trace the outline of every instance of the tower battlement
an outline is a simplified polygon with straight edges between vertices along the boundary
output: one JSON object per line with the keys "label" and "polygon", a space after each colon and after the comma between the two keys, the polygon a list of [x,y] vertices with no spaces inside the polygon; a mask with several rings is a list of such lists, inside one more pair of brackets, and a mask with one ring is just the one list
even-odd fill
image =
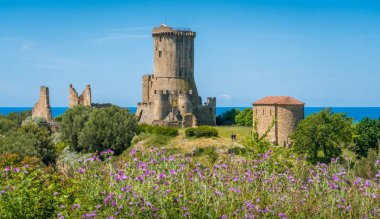
{"label": "tower battlement", "polygon": [[166,25],[162,24],[161,23],[160,27],[153,28],[152,35],[153,37],[162,36],[183,36],[196,38],[196,33],[190,30],[181,29],[177,28],[170,27]]}

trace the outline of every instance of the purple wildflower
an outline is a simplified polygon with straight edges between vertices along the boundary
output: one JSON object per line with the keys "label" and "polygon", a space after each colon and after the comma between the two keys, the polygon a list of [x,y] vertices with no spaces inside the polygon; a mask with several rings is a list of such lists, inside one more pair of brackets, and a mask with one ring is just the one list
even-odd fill
{"label": "purple wildflower", "polygon": [[8,172],[10,169],[9,165],[8,167],[7,165],[4,169],[4,172]]}
{"label": "purple wildflower", "polygon": [[71,209],[74,210],[79,209],[80,208],[80,204],[74,204]]}
{"label": "purple wildflower", "polygon": [[86,171],[87,170],[83,167],[79,167],[81,168],[78,168],[77,172],[81,174],[85,173]]}
{"label": "purple wildflower", "polygon": [[170,174],[175,175],[177,175],[177,172],[176,171],[172,169],[171,171],[170,169]]}
{"label": "purple wildflower", "polygon": [[167,176],[163,173],[161,173],[156,177],[160,180],[166,177]]}
{"label": "purple wildflower", "polygon": [[288,219],[285,213],[279,213],[278,216],[282,219]]}
{"label": "purple wildflower", "polygon": [[20,169],[16,167],[16,168],[13,169],[13,172],[20,172]]}

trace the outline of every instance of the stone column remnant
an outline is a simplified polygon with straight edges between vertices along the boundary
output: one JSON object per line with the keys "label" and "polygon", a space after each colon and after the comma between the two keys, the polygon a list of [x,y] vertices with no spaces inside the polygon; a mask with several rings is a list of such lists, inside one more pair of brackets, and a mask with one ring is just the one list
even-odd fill
{"label": "stone column remnant", "polygon": [[40,89],[40,98],[36,104],[34,106],[32,110],[32,118],[42,118],[46,120],[48,122],[52,121],[52,116],[51,109],[49,101],[49,88],[45,86],[41,86]]}

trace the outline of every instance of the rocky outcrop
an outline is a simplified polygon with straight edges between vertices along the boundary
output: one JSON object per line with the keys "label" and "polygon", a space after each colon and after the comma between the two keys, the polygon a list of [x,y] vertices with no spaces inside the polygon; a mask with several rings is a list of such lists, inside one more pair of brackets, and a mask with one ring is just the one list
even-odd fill
{"label": "rocky outcrop", "polygon": [[91,94],[91,89],[90,85],[87,85],[85,89],[82,94],[83,95],[78,96],[78,94],[74,87],[73,89],[72,83],[71,85],[70,83],[69,90],[69,108],[72,108],[77,105],[90,106],[92,105]]}
{"label": "rocky outcrop", "polygon": [[41,86],[40,89],[40,98],[36,104],[34,106],[32,110],[32,118],[42,118],[46,120],[47,122],[51,122],[52,120],[52,116],[50,104],[49,99],[49,88],[44,86]]}

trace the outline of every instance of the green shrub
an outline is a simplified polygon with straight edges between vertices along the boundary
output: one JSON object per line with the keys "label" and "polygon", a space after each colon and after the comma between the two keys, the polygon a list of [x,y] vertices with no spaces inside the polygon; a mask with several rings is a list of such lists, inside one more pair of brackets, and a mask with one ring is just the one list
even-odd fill
{"label": "green shrub", "polygon": [[112,107],[96,108],[90,114],[88,120],[85,124],[79,135],[78,142],[84,152],[90,152],[103,151],[111,148],[116,154],[120,154],[131,145],[131,140],[139,131],[137,121],[134,115],[130,114],[129,110],[114,106],[110,106]]}
{"label": "green shrub", "polygon": [[246,155],[247,151],[247,149],[246,148],[238,147],[235,147],[228,149],[228,153],[231,154],[239,155],[243,156],[241,155]]}
{"label": "green shrub", "polygon": [[251,108],[247,108],[242,111],[239,111],[237,115],[235,117],[235,124],[238,125],[243,126],[247,126],[249,127],[253,125],[253,109]]}
{"label": "green shrub", "polygon": [[16,131],[8,132],[4,137],[0,137],[0,153],[5,154],[9,153],[18,155],[22,158],[29,156],[30,157],[36,157],[42,160],[46,164],[55,164],[57,156],[55,148],[52,142],[52,137],[50,131],[47,127],[43,126],[39,126],[34,123],[27,123],[20,128]]}
{"label": "green shrub", "polygon": [[115,106],[109,106],[97,108],[93,108],[80,106],[77,106],[67,111],[62,116],[62,118],[60,130],[62,135],[62,140],[66,142],[72,150],[79,152],[93,152],[111,149],[117,154],[120,154],[124,150],[130,146],[132,138],[139,133],[137,121],[134,115],[130,113],[128,109]]}
{"label": "green shrub", "polygon": [[369,149],[367,157],[363,157],[359,160],[356,163],[354,167],[355,172],[357,176],[364,178],[370,179],[374,178],[377,173],[378,173],[380,169],[380,165],[376,163],[379,159],[380,161],[380,153],[373,149]]}
{"label": "green shrub", "polygon": [[214,146],[210,146],[212,147],[207,147],[197,148],[193,151],[192,155],[195,156],[207,155],[208,159],[210,162],[210,163],[214,164],[218,158],[219,157],[216,151],[216,147]]}
{"label": "green shrub", "polygon": [[85,148],[83,146],[79,144],[79,136],[86,123],[89,119],[91,111],[92,111],[91,108],[78,105],[73,108],[66,111],[62,116],[62,118],[60,124],[60,130],[62,137],[61,135],[62,140],[69,144],[70,148],[76,151],[81,151]]}
{"label": "green shrub", "polygon": [[142,124],[144,125],[140,125],[140,131],[142,132],[159,135],[169,136],[174,137],[178,135],[178,128],[173,127],[169,127],[155,126],[148,125]]}
{"label": "green shrub", "polygon": [[355,144],[354,148],[354,152],[360,157],[365,156],[363,157],[367,156],[368,150],[371,149],[378,150],[378,145],[380,138],[380,119],[371,119],[367,117],[362,120],[354,125],[355,134],[354,139]]}
{"label": "green shrub", "polygon": [[188,137],[217,137],[218,135],[218,130],[212,127],[208,126],[198,126],[200,127],[193,128],[189,128],[185,130],[185,135]]}

